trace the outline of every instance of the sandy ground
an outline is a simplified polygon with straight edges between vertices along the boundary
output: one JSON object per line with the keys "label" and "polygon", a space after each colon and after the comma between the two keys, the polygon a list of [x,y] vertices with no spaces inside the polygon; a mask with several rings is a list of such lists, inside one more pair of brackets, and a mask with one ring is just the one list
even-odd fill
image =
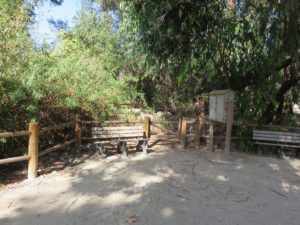
{"label": "sandy ground", "polygon": [[205,225],[248,225],[252,224],[277,225],[300,225],[300,160],[294,159],[288,159],[282,160],[275,158],[234,153],[227,157],[222,154],[191,150],[185,151],[160,146],[153,149],[154,151],[147,156],[137,153],[125,159],[115,155],[104,161],[95,155],[86,159],[77,165],[49,175],[39,177],[33,181],[26,181],[18,187],[5,190],[0,193],[0,225],[55,225],[73,225],[77,224],[88,225],[100,224],[107,225],[139,224],[156,225],[186,225],[190,224]]}

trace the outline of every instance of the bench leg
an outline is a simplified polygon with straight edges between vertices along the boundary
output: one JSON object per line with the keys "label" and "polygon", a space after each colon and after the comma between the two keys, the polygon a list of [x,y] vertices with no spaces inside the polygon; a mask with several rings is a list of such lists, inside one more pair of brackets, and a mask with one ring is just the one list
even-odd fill
{"label": "bench leg", "polygon": [[126,156],[127,158],[128,154],[127,143],[124,141],[118,141],[117,150],[118,153],[124,155],[122,156]]}
{"label": "bench leg", "polygon": [[137,146],[136,147],[136,151],[138,151],[142,150],[144,154],[147,154],[148,140],[138,140]]}
{"label": "bench leg", "polygon": [[128,151],[126,145],[123,145],[121,149],[122,153],[122,155],[127,157],[128,155]]}
{"label": "bench leg", "polygon": [[100,144],[96,144],[96,150],[99,155],[101,155],[104,160],[107,156],[107,150],[106,150],[104,145]]}
{"label": "bench leg", "polygon": [[299,158],[300,154],[300,149],[297,149],[296,152],[296,156],[294,157]]}
{"label": "bench leg", "polygon": [[121,146],[118,142],[117,147],[117,153],[119,154],[123,153],[121,151]]}
{"label": "bench leg", "polygon": [[256,145],[256,149],[257,155],[261,156],[262,154],[261,147],[258,145]]}
{"label": "bench leg", "polygon": [[285,157],[285,155],[283,150],[281,149],[283,148],[278,148],[277,151],[277,153],[280,159],[286,158]]}
{"label": "bench leg", "polygon": [[148,140],[146,140],[143,142],[142,149],[144,154],[147,155],[148,151],[147,153],[148,144]]}

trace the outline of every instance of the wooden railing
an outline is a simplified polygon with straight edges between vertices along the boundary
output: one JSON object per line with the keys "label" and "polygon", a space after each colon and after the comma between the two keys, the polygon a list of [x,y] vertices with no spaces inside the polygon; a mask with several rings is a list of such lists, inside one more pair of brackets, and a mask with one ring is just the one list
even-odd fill
{"label": "wooden railing", "polygon": [[[15,137],[30,136],[31,134],[31,132],[29,131],[20,131],[16,132],[6,132],[0,133],[0,138],[8,138]],[[0,159],[0,165],[3,164],[13,163],[17,162],[28,161],[30,158],[30,156],[26,155],[28,156],[21,156],[8,158],[4,159]]]}
{"label": "wooden railing", "polygon": [[[15,137],[28,136],[28,154],[24,156],[20,156],[2,159],[0,159],[0,165],[13,163],[25,161],[28,161],[28,179],[32,179],[37,177],[38,165],[39,158],[51,152],[63,149],[71,144],[75,143],[75,148],[77,153],[80,153],[81,142],[82,138],[81,130],[81,125],[93,124],[97,124],[101,122],[95,121],[82,121],[77,117],[75,121],[60,124],[51,126],[50,127],[40,128],[38,123],[35,122],[29,123],[29,131],[6,132],[0,133],[0,138],[10,138]],[[39,144],[41,136],[45,135],[49,132],[63,129],[66,127],[70,127],[74,125],[75,133],[75,137],[72,139],[48,148],[43,150],[39,149]],[[140,124],[144,124],[143,129],[146,137],[150,137],[150,126],[151,122],[149,117],[145,117],[144,121],[134,121],[129,123]],[[121,124],[125,124],[128,122],[116,121],[106,121],[101,124],[119,125]]]}
{"label": "wooden railing", "polygon": [[178,138],[182,147],[185,147],[187,143],[187,131],[188,125],[194,124],[195,126],[195,147],[199,146],[200,142],[200,132],[201,128],[200,119],[198,118],[190,120],[189,120],[185,117],[180,117],[178,123]]}
{"label": "wooden railing", "polygon": [[[80,152],[81,138],[81,126],[80,121],[77,117],[76,120],[69,122],[56,125],[49,127],[39,128],[39,124],[35,122],[29,123],[29,131],[6,132],[0,133],[0,138],[8,138],[15,137],[28,136],[28,155],[8,158],[4,159],[0,159],[0,165],[5,164],[15,163],[17,162],[28,161],[28,179],[32,179],[37,177],[38,165],[39,157],[40,157],[49,153],[57,150],[62,149],[74,143],[75,143],[75,148],[78,153]],[[39,149],[39,145],[40,137],[45,134],[51,131],[60,130],[70,126],[74,126],[75,132],[75,137],[72,139],[63,143],[53,146],[47,149],[41,150]]]}
{"label": "wooden railing", "polygon": [[[100,125],[111,126],[129,124],[138,124],[143,125],[143,129],[146,137],[150,138],[151,130],[151,126],[155,127],[159,129],[164,132],[170,132],[162,126],[161,127],[159,123],[151,122],[150,118],[145,117],[144,121],[134,121],[130,122],[122,121],[105,121],[100,123],[99,121],[80,121],[78,117],[76,120],[44,128],[40,128],[38,123],[29,123],[29,131],[6,132],[0,133],[0,138],[20,137],[24,136],[28,136],[28,154],[24,156],[20,156],[3,159],[0,159],[0,165],[25,161],[28,161],[28,178],[31,179],[37,177],[38,164],[39,158],[47,154],[58,150],[63,149],[68,146],[75,143],[75,148],[77,153],[80,153],[81,140],[90,141],[96,139],[91,137],[82,137],[82,132],[81,126],[94,125]],[[179,121],[167,121],[168,124],[178,125],[178,130],[177,128],[179,142],[182,147],[186,146],[188,137],[187,130],[192,123],[195,127],[195,134],[193,134],[195,142],[195,148],[199,147],[200,141],[200,137],[208,138],[208,136],[201,136],[200,132],[203,121],[200,121],[199,118],[195,119],[188,119],[184,117],[180,117]],[[75,133],[75,137],[62,143],[50,147],[46,149],[39,149],[39,143],[43,135],[47,135],[49,132],[63,129],[66,127],[71,127],[74,126]]]}
{"label": "wooden railing", "polygon": [[[55,125],[48,127],[40,128],[38,123],[30,123],[28,131],[6,132],[0,133],[0,138],[6,138],[28,136],[28,154],[24,156],[20,156],[3,159],[0,159],[0,164],[7,164],[25,161],[28,161],[28,178],[31,179],[37,177],[38,165],[39,158],[47,154],[58,150],[63,149],[68,146],[75,143],[75,148],[77,153],[80,153],[81,140],[90,141],[96,139],[92,137],[82,137],[82,132],[81,126],[95,125],[108,126],[112,126],[129,124],[133,125],[143,125],[144,133],[146,137],[150,138],[151,130],[151,126],[159,129],[164,132],[170,132],[170,131],[161,126],[160,127],[160,123],[151,122],[150,118],[146,117],[145,116],[144,121],[133,121],[129,122],[123,121],[105,121],[100,123],[99,121],[81,121],[77,116],[76,120],[60,124]],[[179,121],[168,121],[165,123],[174,125],[178,124],[178,138],[181,146],[185,147],[187,143],[188,134],[187,133],[188,126],[192,124],[195,125],[195,133],[194,135],[195,145],[196,149],[200,143],[200,137],[206,137],[200,135],[201,125],[202,121],[199,120],[199,118],[195,119],[188,119],[184,117],[180,117]],[[47,135],[49,132],[63,129],[67,127],[72,127],[73,125],[75,132],[75,137],[62,143],[52,146],[46,149],[39,149],[39,143],[43,135]],[[173,131],[170,133],[175,133]]]}
{"label": "wooden railing", "polygon": [[[6,132],[0,133],[0,138],[6,138],[28,136],[28,154],[24,156],[20,156],[3,159],[0,159],[0,165],[25,161],[28,161],[28,178],[31,179],[37,177],[38,164],[39,158],[47,154],[58,150],[63,149],[68,146],[75,143],[75,148],[77,153],[80,153],[81,140],[91,141],[96,138],[90,137],[82,137],[81,133],[81,126],[93,125],[110,126],[123,125],[125,124],[138,125],[136,124],[143,125],[143,129],[146,137],[150,138],[151,130],[151,126],[159,129],[164,132],[171,132],[160,125],[160,123],[151,122],[150,118],[146,117],[145,116],[144,121],[133,121],[129,122],[123,121],[105,121],[100,123],[99,121],[82,121],[77,117],[75,121],[72,121],[43,128],[40,128],[38,123],[29,123],[29,131]],[[177,121],[168,121],[165,123],[174,125],[178,124],[178,130],[177,128],[179,142],[182,147],[186,146],[188,137],[192,135],[187,134],[187,130],[189,125],[193,124],[195,127],[195,134],[192,134],[194,138],[196,149],[200,144],[200,137],[208,138],[210,136],[201,136],[200,132],[203,121],[201,122],[199,118],[195,119],[189,119],[182,117]],[[39,149],[39,143],[43,135],[47,135],[49,132],[63,129],[66,127],[71,127],[74,126],[75,132],[75,136],[74,138],[46,149]],[[241,139],[238,136],[237,139]]]}

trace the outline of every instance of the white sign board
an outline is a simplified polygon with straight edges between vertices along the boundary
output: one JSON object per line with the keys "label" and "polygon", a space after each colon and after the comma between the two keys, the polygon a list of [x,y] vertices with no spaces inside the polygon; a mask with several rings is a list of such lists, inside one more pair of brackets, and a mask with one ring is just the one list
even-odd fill
{"label": "white sign board", "polygon": [[230,90],[221,90],[217,91],[214,91],[209,94],[209,119],[213,121],[221,122],[226,123],[227,121],[228,102],[232,101],[233,103],[234,99],[234,92]]}

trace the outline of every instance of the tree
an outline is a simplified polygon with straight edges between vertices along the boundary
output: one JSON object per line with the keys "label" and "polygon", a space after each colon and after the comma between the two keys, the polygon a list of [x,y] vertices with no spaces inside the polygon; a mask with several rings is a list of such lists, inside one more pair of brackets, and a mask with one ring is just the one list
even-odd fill
{"label": "tree", "polygon": [[78,109],[82,109],[91,113],[94,118],[102,119],[109,118],[119,118],[135,100],[138,96],[142,97],[136,90],[135,85],[130,80],[130,74],[124,74],[124,58],[119,33],[114,28],[112,16],[105,12],[99,7],[95,6],[92,1],[86,1],[76,18],[76,26],[71,30],[59,29],[60,44],[51,52],[50,57],[53,63],[49,70],[44,73],[44,79],[49,86],[44,89],[47,93],[42,94],[45,96],[53,96],[53,104],[68,108]]}
{"label": "tree", "polygon": [[[298,100],[299,92],[299,34],[299,1],[291,0],[281,2],[260,0],[252,2],[246,0],[243,4],[235,5],[235,1],[229,1],[227,6],[222,0],[206,1],[193,1],[189,0],[183,1],[131,1],[123,0],[121,4],[123,23],[128,34],[130,42],[136,42],[138,47],[156,59],[154,67],[159,68],[159,75],[170,81],[174,90],[179,93],[182,100],[191,99],[213,89],[229,88],[235,90],[237,97],[237,118],[242,121],[254,121],[258,120],[264,123],[277,122],[282,122],[283,106],[286,102]],[[190,88],[192,84],[196,89]]]}

